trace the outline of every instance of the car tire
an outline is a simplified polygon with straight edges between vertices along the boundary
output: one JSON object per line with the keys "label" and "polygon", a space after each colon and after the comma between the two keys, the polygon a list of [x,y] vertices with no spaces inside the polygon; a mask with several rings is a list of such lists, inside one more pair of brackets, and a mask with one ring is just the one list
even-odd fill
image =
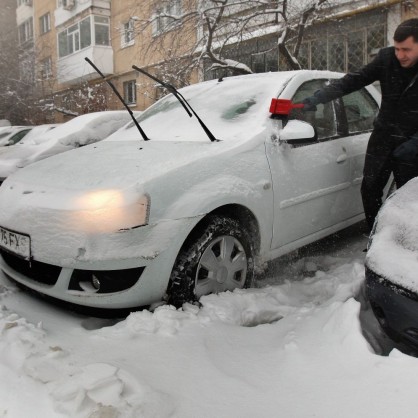
{"label": "car tire", "polygon": [[173,267],[167,291],[167,302],[179,308],[186,302],[194,303],[203,295],[241,288],[250,287],[254,279],[254,248],[250,235],[237,220],[222,216],[212,215],[205,220],[204,224],[192,232],[180,251]]}

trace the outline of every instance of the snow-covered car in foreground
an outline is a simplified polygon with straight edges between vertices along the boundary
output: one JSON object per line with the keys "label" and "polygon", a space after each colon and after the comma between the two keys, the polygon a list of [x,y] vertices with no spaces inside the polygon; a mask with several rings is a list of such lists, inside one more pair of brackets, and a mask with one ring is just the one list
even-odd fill
{"label": "snow-covered car in foreground", "polygon": [[65,123],[58,126],[51,130],[51,128],[42,130],[42,127],[48,127],[48,125],[44,125],[34,128],[17,146],[11,147],[3,153],[0,153],[0,182],[19,169],[42,159],[82,146],[102,140],[127,123],[131,119],[127,111],[105,111],[103,112],[95,112],[79,116]]}
{"label": "snow-covered car in foreground", "polygon": [[401,341],[418,349],[418,198],[418,178],[415,178],[394,193],[385,203],[379,212],[370,240],[366,260],[366,287],[368,296],[375,315],[382,327],[391,338]]}
{"label": "snow-covered car in foreground", "polygon": [[205,82],[182,89],[181,93],[190,103],[218,140],[212,142],[194,116],[189,118],[180,103],[170,94],[143,112],[137,121],[151,140],[143,141],[132,122],[101,142],[36,163],[9,177],[0,189],[1,268],[8,277],[42,294],[78,305],[112,309],[145,306],[165,299],[178,306],[187,301],[194,301],[202,295],[251,285],[256,271],[265,262],[357,222],[364,218],[359,190],[367,141],[378,109],[379,93],[371,86],[341,100],[318,106],[317,111],[304,113],[297,109],[284,116],[280,103],[299,102],[333,78],[340,77],[338,73],[314,71],[297,71],[240,76]]}

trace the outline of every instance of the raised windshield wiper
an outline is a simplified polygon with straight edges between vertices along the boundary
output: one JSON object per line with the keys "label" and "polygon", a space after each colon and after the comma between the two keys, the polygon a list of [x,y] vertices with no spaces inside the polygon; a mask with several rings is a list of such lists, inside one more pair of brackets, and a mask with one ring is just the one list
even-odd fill
{"label": "raised windshield wiper", "polygon": [[133,114],[132,110],[129,107],[125,102],[122,97],[113,84],[108,80],[106,78],[103,74],[89,58],[85,57],[85,59],[95,70],[106,82],[112,89],[116,95],[120,100],[127,110],[131,117],[135,125],[139,131],[144,140],[145,141],[150,140],[140,126],[138,122]]}
{"label": "raised windshield wiper", "polygon": [[196,117],[205,132],[209,138],[213,142],[218,141],[212,133],[200,118],[188,102],[174,86],[159,79],[145,71],[146,70],[141,69],[135,65],[132,65],[132,68],[143,74],[147,76],[158,83],[172,93],[181,104],[190,117],[192,117],[192,113]]}

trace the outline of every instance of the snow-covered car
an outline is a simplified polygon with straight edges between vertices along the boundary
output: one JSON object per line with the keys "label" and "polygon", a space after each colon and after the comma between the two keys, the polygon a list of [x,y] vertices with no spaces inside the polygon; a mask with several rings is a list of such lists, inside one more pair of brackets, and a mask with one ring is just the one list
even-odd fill
{"label": "snow-covered car", "polygon": [[[95,112],[79,116],[65,123],[58,126],[51,130],[52,124],[48,130],[48,125],[43,125],[36,128],[14,147],[10,147],[7,152],[0,153],[0,182],[4,181],[10,174],[25,166],[54,155],[82,146],[102,140],[127,123],[130,119],[129,113],[125,111],[106,111],[102,112]],[[42,131],[42,127],[46,128]]]}
{"label": "snow-covered car", "polygon": [[7,127],[0,127],[0,147],[3,147],[13,145],[19,142],[32,128],[32,126],[11,126]]}
{"label": "snow-covered car", "polygon": [[290,101],[300,102],[326,83],[342,74],[320,71],[295,71],[239,76],[204,82],[179,90],[207,126],[204,130],[195,116],[189,118],[182,106],[171,93],[143,112],[137,120],[150,140],[143,140],[132,122],[103,141],[31,165],[9,177],[0,189],[1,269],[9,278],[44,295],[77,305],[113,309],[146,306],[164,299],[177,306],[206,294],[250,286],[265,262],[364,219],[360,190],[365,150],[380,98],[379,93],[371,86],[336,101],[318,107],[314,113],[292,108]]}
{"label": "snow-covered car", "polygon": [[388,198],[379,212],[369,243],[366,260],[366,288],[369,300],[375,315],[383,329],[392,339],[403,342],[417,349],[418,345],[418,198],[418,178],[414,178]]}

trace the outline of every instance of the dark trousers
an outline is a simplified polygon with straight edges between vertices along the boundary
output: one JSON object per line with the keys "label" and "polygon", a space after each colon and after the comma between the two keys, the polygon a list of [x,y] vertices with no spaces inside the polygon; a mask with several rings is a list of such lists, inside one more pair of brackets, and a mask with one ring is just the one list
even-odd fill
{"label": "dark trousers", "polygon": [[393,153],[396,148],[408,139],[398,136],[394,136],[380,130],[374,130],[371,134],[366,154],[361,191],[364,209],[367,223],[369,230],[371,230],[378,212],[382,204],[383,192],[391,174],[393,172],[396,185],[399,188],[412,178],[418,175],[417,165],[413,164],[406,164],[393,158]]}

